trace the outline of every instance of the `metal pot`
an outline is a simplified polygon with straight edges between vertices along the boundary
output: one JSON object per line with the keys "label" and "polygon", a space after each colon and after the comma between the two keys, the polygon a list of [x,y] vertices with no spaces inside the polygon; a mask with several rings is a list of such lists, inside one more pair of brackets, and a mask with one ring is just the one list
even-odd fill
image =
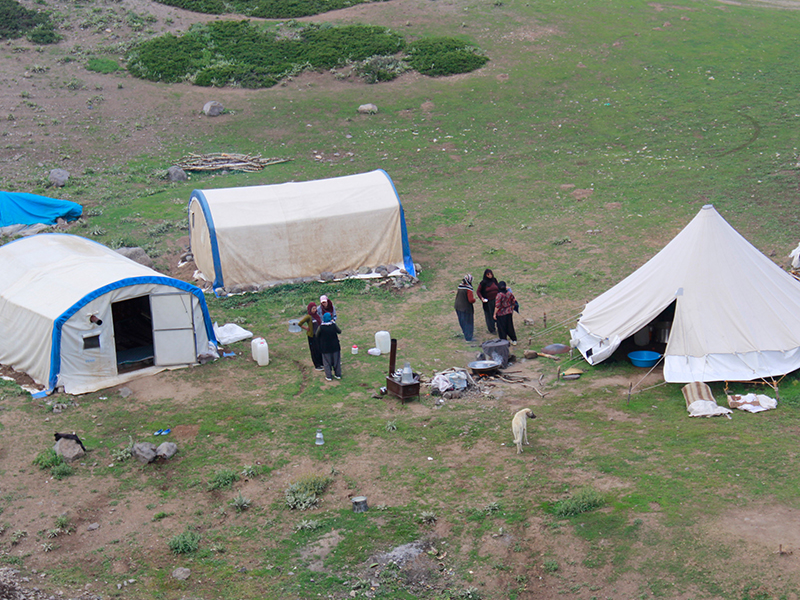
{"label": "metal pot", "polygon": [[501,363],[496,361],[488,360],[482,360],[480,361],[474,361],[469,363],[468,366],[474,374],[489,374],[494,372],[501,367]]}

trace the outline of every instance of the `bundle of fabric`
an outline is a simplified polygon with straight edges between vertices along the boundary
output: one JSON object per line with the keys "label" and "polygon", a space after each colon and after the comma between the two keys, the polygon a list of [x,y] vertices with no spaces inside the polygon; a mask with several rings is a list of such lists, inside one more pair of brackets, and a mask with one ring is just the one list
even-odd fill
{"label": "bundle of fabric", "polygon": [[727,395],[728,405],[732,408],[738,409],[753,413],[761,412],[766,410],[775,409],[777,406],[777,400],[762,394],[757,394],[751,393],[744,395]]}
{"label": "bundle of fabric", "polygon": [[430,383],[432,390],[437,390],[441,393],[452,390],[456,390],[461,391],[475,385],[475,382],[467,370],[453,367],[441,372],[435,373]]}
{"label": "bundle of fabric", "polygon": [[730,418],[731,410],[718,405],[715,400],[709,386],[702,382],[693,382],[684,386],[682,390],[686,403],[687,410],[690,417],[707,417],[724,415]]}

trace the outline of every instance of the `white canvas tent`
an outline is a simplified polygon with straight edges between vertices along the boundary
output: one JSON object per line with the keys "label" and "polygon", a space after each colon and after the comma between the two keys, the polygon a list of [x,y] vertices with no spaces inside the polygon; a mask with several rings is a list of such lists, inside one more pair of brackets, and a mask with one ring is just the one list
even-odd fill
{"label": "white canvas tent", "polygon": [[320,180],[235,188],[194,190],[188,207],[191,248],[196,265],[215,288],[261,284],[307,277],[317,277],[324,272],[355,271],[361,267],[402,267],[411,275],[416,275],[410,253],[403,209],[393,183],[385,171],[377,170],[366,173]]}
{"label": "white canvas tent", "polygon": [[666,381],[679,383],[737,380],[745,381],[781,375],[800,369],[800,283],[755,248],[728,224],[711,205],[705,205],[692,221],[666,246],[644,265],[618,284],[587,304],[571,335],[571,342],[592,365],[602,362],[618,348],[622,341],[662,318],[665,311],[675,310],[664,353],[664,377]]}
{"label": "white canvas tent", "polygon": [[195,286],[160,274],[86,238],[63,234],[41,234],[14,241],[0,247],[0,362],[28,375],[49,391],[62,386],[67,393],[81,394],[116,385],[141,374],[196,363],[198,355],[208,352],[210,341],[215,341],[212,325],[202,291]]}

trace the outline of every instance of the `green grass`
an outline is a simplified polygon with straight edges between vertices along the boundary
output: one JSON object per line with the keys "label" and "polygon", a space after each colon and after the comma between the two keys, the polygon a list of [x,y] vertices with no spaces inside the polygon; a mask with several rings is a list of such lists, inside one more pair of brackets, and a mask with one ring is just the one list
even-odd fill
{"label": "green grass", "polygon": [[[612,379],[635,380],[640,371],[621,361],[590,367],[578,382],[555,382],[555,363],[535,363],[547,377],[547,398],[518,387],[502,396],[436,406],[430,396],[411,406],[372,396],[383,380],[387,360],[366,356],[376,330],[387,329],[399,340],[399,357],[425,373],[466,362],[470,355],[457,338],[450,293],[463,275],[489,266],[512,284],[532,327],[518,323],[521,339],[533,338],[533,347],[568,340],[567,330],[584,303],[624,277],[654,254],[709,201],[757,247],[781,262],[797,242],[798,76],[793,59],[800,16],[796,12],[698,2],[687,9],[591,2],[456,4],[453,15],[429,14],[409,28],[408,40],[468,35],[492,60],[466,77],[404,79],[367,88],[380,113],[363,118],[354,112],[366,94],[362,86],[316,84],[233,94],[224,123],[166,139],[153,153],[79,175],[63,194],[103,210],[90,221],[107,232],[95,239],[150,245],[165,256],[187,232],[179,228],[191,189],[308,180],[386,167],[404,203],[415,260],[422,264],[421,285],[399,294],[353,282],[288,286],[209,302],[212,317],[220,323],[237,320],[269,341],[273,362],[263,369],[250,362],[248,342],[231,345],[237,357],[160,376],[175,389],[195,389],[190,401],[164,396],[143,403],[100,400],[94,393],[60,416],[65,430],[86,431],[101,458],[90,477],[103,477],[121,504],[129,491],[171,505],[147,519],[169,541],[188,525],[203,538],[192,552],[193,570],[203,571],[201,596],[268,597],[348,595],[374,554],[443,530],[439,549],[460,593],[484,589],[489,577],[503,582],[493,597],[525,597],[518,576],[566,597],[616,597],[623,582],[640,597],[692,596],[730,598],[791,597],[800,591],[800,581],[790,573],[764,584],[764,563],[753,564],[745,539],[709,535],[734,514],[772,507],[798,511],[795,434],[800,422],[800,379],[794,374],[781,381],[779,410],[727,419],[689,419],[677,384],[632,394]],[[324,293],[336,300],[346,346],[357,342],[363,353],[345,357],[343,381],[331,387],[301,369],[309,364],[304,340],[286,332],[287,321]],[[188,151],[275,152],[295,159],[256,174],[198,175],[186,184],[165,183],[157,174]],[[113,581],[113,565],[133,555],[141,581],[152,580],[151,595],[174,595],[168,571],[148,561],[143,534],[104,547],[99,565],[78,565],[55,580]],[[197,426],[174,461],[144,469],[130,461],[108,468],[103,451],[126,446],[132,433],[153,431],[165,424]],[[292,511],[283,503],[284,482],[301,476],[300,463],[333,480],[313,513]],[[511,405],[536,405],[530,447],[518,458],[512,451],[508,423]],[[16,416],[32,421],[44,413],[13,385],[0,381],[6,437]],[[334,532],[341,538],[320,573],[309,570],[303,553]],[[598,491],[604,503],[586,511],[552,512],[584,486]],[[17,507],[29,501],[21,494],[1,498],[7,536],[35,526],[18,521]],[[259,464],[258,480],[234,480],[221,492],[208,488],[216,473]],[[346,497],[370,489],[370,512],[353,514]],[[386,597],[413,597],[401,583],[387,578]],[[228,503],[237,494],[255,498],[251,510],[237,512]],[[90,476],[82,466],[71,479],[50,484],[58,491]],[[2,475],[15,483],[30,475],[9,470]],[[322,426],[326,445],[314,446],[314,431]],[[723,384],[711,384],[716,400],[724,402]],[[354,159],[314,160],[315,152]],[[593,190],[581,200],[571,195],[574,188]],[[29,559],[8,556],[2,560],[19,566]],[[420,521],[423,514],[436,514],[435,524]],[[552,330],[542,334],[543,312]]]}

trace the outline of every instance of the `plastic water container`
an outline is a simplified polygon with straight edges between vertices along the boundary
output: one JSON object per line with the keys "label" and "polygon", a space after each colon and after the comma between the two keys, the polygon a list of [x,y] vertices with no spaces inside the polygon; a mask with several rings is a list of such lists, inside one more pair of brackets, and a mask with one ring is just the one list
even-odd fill
{"label": "plastic water container", "polygon": [[404,368],[403,368],[401,376],[401,383],[406,384],[413,383],[414,378],[413,377],[413,372],[409,362],[405,362]]}
{"label": "plastic water container", "polygon": [[355,355],[358,354],[359,350],[357,345],[353,345],[351,349],[351,354]]}
{"label": "plastic water container", "polygon": [[268,344],[265,339],[260,337],[252,340],[251,343],[251,351],[253,360],[257,362],[259,366],[265,366],[269,364],[269,351]]}
{"label": "plastic water container", "polygon": [[389,331],[378,331],[375,335],[375,343],[376,347],[380,350],[381,354],[386,354],[390,353],[391,349],[391,339]]}

